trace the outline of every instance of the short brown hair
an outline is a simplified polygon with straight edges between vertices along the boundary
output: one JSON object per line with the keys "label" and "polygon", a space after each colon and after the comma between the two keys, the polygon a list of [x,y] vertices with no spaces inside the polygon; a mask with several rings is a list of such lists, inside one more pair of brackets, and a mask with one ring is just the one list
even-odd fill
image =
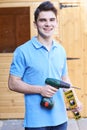
{"label": "short brown hair", "polygon": [[54,6],[53,3],[50,2],[50,1],[46,1],[42,3],[37,7],[37,8],[34,13],[34,19],[36,23],[38,16],[41,11],[50,11],[54,12],[54,13],[57,18],[57,10]]}

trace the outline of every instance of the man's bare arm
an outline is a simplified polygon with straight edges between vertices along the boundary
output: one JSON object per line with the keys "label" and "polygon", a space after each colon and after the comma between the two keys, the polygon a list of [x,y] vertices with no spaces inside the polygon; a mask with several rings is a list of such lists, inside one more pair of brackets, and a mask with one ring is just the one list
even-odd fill
{"label": "man's bare arm", "polygon": [[22,81],[21,78],[11,75],[9,75],[8,84],[9,89],[13,91],[21,93],[27,94],[31,93],[29,94],[33,93],[34,94],[35,93],[40,94],[42,90],[42,87],[41,86],[35,87],[37,86],[33,86]]}
{"label": "man's bare arm", "polygon": [[21,80],[21,78],[11,75],[9,75],[8,84],[9,89],[13,91],[25,94],[40,94],[45,97],[52,97],[55,93],[55,92],[58,90],[52,87],[53,86],[46,85],[43,87],[44,86],[31,85],[26,83]]}

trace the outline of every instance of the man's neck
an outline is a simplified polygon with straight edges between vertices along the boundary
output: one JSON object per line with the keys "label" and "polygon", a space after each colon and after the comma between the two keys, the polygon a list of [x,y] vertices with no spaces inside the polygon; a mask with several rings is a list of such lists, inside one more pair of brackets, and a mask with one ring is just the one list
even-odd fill
{"label": "man's neck", "polygon": [[52,38],[44,38],[37,36],[38,41],[46,47],[48,51],[50,51],[52,44]]}

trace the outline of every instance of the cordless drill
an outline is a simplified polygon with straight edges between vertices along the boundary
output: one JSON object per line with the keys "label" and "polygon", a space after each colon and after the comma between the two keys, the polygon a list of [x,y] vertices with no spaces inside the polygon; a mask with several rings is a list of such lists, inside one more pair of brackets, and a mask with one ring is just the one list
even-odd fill
{"label": "cordless drill", "polygon": [[[68,83],[66,83],[57,79],[51,78],[47,78],[45,81],[45,83],[49,85],[58,89],[61,88],[66,88],[66,89],[70,88],[70,84]],[[41,106],[42,106],[48,109],[52,109],[53,105],[54,107],[54,103],[52,99],[53,98],[42,97],[41,104],[40,102]]]}
{"label": "cordless drill", "polygon": [[[71,110],[73,114],[75,119],[77,119],[81,118],[81,116],[78,110],[74,108],[78,107],[77,106],[77,104],[72,90],[71,90],[64,92],[64,93],[69,105],[69,109]],[[45,83],[49,85],[58,89],[61,88],[69,89],[70,87],[79,89],[79,88],[71,86],[70,84],[63,81],[61,81],[57,79],[51,78],[47,78],[45,81]],[[52,109],[54,105],[54,103],[52,99],[47,97],[42,97],[42,99],[40,103],[41,106],[48,109]],[[75,109],[74,111],[72,110]]]}

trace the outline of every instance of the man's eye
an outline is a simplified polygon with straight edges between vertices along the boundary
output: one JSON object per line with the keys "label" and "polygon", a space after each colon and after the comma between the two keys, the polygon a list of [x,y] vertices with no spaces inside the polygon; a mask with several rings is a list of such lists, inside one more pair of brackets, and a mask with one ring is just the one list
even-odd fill
{"label": "man's eye", "polygon": [[50,21],[55,21],[55,18],[51,18],[53,19],[50,19]]}
{"label": "man's eye", "polygon": [[47,21],[44,19],[39,19],[40,23],[41,22]]}

